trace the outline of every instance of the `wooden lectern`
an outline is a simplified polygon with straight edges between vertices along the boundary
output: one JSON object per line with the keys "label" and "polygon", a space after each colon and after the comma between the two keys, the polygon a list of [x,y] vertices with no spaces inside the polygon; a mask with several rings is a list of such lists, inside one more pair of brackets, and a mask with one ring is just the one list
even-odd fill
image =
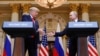
{"label": "wooden lectern", "polygon": [[23,36],[27,36],[31,35],[35,33],[35,30],[32,22],[4,22],[3,25],[2,29],[3,29],[5,33],[9,34],[12,38],[15,38],[14,47],[13,56],[25,56],[24,51],[24,40]]}
{"label": "wooden lectern", "polygon": [[78,42],[77,40],[78,45],[77,49],[78,47],[78,51],[77,55],[80,56],[89,56],[88,53],[87,39],[87,38],[89,35],[93,35],[98,31],[99,27],[97,22],[69,22],[68,25],[68,37],[72,37],[77,36],[78,38]]}

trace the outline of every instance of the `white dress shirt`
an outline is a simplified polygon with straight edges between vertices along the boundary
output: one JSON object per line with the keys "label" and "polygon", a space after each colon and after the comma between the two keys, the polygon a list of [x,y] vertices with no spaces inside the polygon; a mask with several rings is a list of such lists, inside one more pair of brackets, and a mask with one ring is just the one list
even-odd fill
{"label": "white dress shirt", "polygon": [[74,22],[78,22],[78,19],[75,19]]}

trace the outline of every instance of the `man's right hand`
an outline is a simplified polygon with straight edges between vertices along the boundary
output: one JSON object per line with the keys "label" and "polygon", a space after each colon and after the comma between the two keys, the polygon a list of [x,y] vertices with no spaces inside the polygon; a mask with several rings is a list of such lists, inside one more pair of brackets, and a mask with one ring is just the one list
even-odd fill
{"label": "man's right hand", "polygon": [[39,28],[38,31],[41,35],[44,35],[45,33],[42,28]]}
{"label": "man's right hand", "polygon": [[55,32],[50,32],[46,34],[49,36],[54,36],[55,34]]}

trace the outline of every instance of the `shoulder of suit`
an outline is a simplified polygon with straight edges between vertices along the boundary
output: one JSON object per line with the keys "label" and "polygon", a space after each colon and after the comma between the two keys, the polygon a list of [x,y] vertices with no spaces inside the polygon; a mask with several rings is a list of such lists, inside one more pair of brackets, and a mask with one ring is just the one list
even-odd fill
{"label": "shoulder of suit", "polygon": [[78,22],[86,22],[83,20],[78,20]]}
{"label": "shoulder of suit", "polygon": [[37,22],[38,22],[38,20],[34,20]]}
{"label": "shoulder of suit", "polygon": [[30,18],[30,15],[21,15],[23,16],[21,17]]}
{"label": "shoulder of suit", "polygon": [[26,14],[22,15],[23,16],[31,16],[29,15],[24,15]]}

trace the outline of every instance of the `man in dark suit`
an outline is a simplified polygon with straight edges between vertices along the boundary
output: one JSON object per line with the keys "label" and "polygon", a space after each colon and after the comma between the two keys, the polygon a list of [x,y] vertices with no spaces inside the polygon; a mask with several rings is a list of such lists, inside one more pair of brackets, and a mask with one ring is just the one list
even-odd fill
{"label": "man in dark suit", "polygon": [[[72,37],[68,37],[70,38],[69,49],[69,56],[75,56],[77,51],[77,39],[78,41],[77,37],[79,36],[74,36]],[[50,36],[61,36],[69,34],[66,32],[68,31],[67,24],[65,28],[63,31],[59,32],[51,32],[47,34]],[[70,20],[74,22],[83,22],[78,19],[78,15],[76,11],[71,11],[69,15]]]}
{"label": "man in dark suit", "polygon": [[27,36],[23,37],[26,39],[24,39],[25,43],[25,54],[27,49],[28,49],[29,56],[37,56],[37,45],[39,41],[39,32],[41,34],[45,32],[41,29],[39,29],[39,25],[37,19],[36,21],[37,14],[38,16],[39,9],[35,7],[31,7],[29,10],[29,15],[23,14],[22,19],[22,21],[29,21],[33,22],[33,24],[35,28],[36,33],[35,33],[31,36]]}

